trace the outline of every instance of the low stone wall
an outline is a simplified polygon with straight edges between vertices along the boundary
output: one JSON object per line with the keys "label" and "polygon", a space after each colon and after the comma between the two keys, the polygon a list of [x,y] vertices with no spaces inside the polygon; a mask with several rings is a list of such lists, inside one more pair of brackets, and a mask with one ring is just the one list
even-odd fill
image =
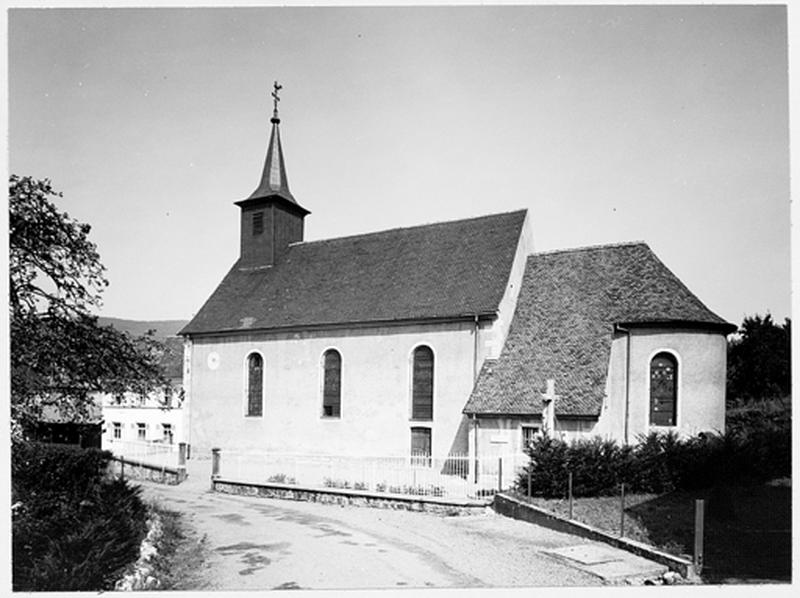
{"label": "low stone wall", "polygon": [[548,511],[505,494],[497,494],[494,498],[493,509],[502,515],[536,524],[554,530],[606,543],[669,567],[670,569],[679,573],[684,577],[691,580],[699,579],[692,562],[662,551],[643,543],[613,535],[583,523],[565,518]]}
{"label": "low stone wall", "polygon": [[451,516],[476,514],[482,512],[490,506],[489,502],[418,496],[411,496],[355,490],[331,488],[314,488],[295,485],[272,483],[259,484],[233,481],[218,478],[212,480],[212,489],[217,492],[229,494],[331,504],[427,512]]}
{"label": "low stone wall", "polygon": [[119,457],[114,457],[109,464],[109,473],[116,476],[128,479],[139,480],[146,480],[169,485],[177,485],[184,481],[186,477],[186,473],[184,469],[151,464],[139,461],[127,459]]}

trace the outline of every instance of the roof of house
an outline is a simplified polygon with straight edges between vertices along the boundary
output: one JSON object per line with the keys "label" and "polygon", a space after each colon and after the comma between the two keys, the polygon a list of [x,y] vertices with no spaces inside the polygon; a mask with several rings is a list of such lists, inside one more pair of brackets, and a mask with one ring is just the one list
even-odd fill
{"label": "roof of house", "polygon": [[655,255],[646,244],[638,242],[535,254],[528,258],[515,314],[504,346],[498,360],[486,360],[463,412],[487,415],[542,414],[542,396],[548,379],[555,379],[556,415],[598,417],[604,396],[614,324],[683,327],[688,326],[728,333],[736,328],[709,310]]}
{"label": "roof of house", "polygon": [[271,268],[243,269],[236,263],[194,318],[180,333],[184,335],[238,331],[438,319],[495,314],[506,287],[527,212],[523,210],[468,219],[290,245],[283,258]]}
{"label": "roof of house", "polygon": [[170,379],[182,379],[183,373],[183,339],[176,336],[165,337],[163,342],[165,349],[164,353],[161,358],[160,363],[164,371],[164,375]]}

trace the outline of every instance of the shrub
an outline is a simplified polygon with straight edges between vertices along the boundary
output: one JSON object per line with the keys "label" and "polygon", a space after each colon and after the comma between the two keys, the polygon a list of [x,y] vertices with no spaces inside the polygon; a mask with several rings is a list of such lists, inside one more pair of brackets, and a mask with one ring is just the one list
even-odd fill
{"label": "shrub", "polygon": [[13,590],[18,591],[94,591],[111,589],[125,567],[138,558],[139,546],[146,531],[146,508],[141,500],[139,487],[131,487],[125,481],[107,479],[104,473],[110,454],[92,449],[82,449],[61,445],[27,445],[20,443],[12,446],[12,493],[16,502],[12,518]]}
{"label": "shrub", "polygon": [[52,492],[78,494],[90,488],[103,479],[112,456],[110,452],[97,449],[83,449],[76,446],[21,442],[17,442],[12,445],[12,473],[14,500],[20,500],[19,496]]}
{"label": "shrub", "polygon": [[621,447],[614,442],[600,439],[579,440],[569,444],[564,441],[545,437],[536,439],[528,448],[530,462],[517,480],[518,491],[527,492],[528,473],[530,472],[533,494],[557,499],[566,496],[568,473],[573,473],[573,496],[594,496],[617,493],[621,483],[625,483],[629,491],[660,494],[682,489],[694,489],[714,486],[756,483],[790,475],[791,468],[790,428],[782,420],[747,428],[735,428],[724,434],[703,434],[684,440],[679,439],[675,433],[653,433],[639,438],[638,445]]}

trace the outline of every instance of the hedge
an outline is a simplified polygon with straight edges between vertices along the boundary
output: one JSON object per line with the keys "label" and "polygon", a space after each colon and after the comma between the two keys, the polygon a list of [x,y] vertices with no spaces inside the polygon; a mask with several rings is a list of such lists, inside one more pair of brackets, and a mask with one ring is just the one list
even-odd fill
{"label": "hedge", "polygon": [[653,433],[639,438],[635,446],[620,446],[616,442],[597,438],[570,443],[547,437],[538,438],[528,447],[529,463],[517,479],[517,488],[523,492],[527,492],[529,472],[533,495],[554,498],[567,496],[568,473],[573,473],[573,496],[597,496],[617,493],[622,482],[630,492],[661,494],[682,489],[693,489],[724,485],[759,483],[775,478],[791,475],[790,426],[779,424],[746,429],[733,429],[724,434],[703,434],[687,439],[679,439],[675,433]]}
{"label": "hedge", "polygon": [[96,591],[112,589],[124,568],[138,558],[140,544],[146,532],[146,508],[141,499],[139,488],[130,486],[122,480],[109,479],[105,473],[111,454],[95,449],[82,449],[70,446],[19,442],[12,445],[12,553],[13,587],[14,591]]}

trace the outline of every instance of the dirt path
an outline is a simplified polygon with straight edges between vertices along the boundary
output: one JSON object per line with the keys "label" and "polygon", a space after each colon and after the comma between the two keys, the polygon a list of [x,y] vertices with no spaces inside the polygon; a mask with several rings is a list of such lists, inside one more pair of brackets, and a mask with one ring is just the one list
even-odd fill
{"label": "dirt path", "polygon": [[189,481],[174,487],[142,482],[146,497],[157,500],[167,508],[185,513],[186,520],[200,536],[205,535],[209,556],[192,589],[221,590],[257,590],[281,588],[340,589],[423,587],[498,587],[588,585],[600,585],[600,579],[542,554],[543,550],[578,544],[577,538],[505,518],[490,511],[480,515],[449,517],[430,514],[244,497],[210,493],[202,461],[192,464]]}

